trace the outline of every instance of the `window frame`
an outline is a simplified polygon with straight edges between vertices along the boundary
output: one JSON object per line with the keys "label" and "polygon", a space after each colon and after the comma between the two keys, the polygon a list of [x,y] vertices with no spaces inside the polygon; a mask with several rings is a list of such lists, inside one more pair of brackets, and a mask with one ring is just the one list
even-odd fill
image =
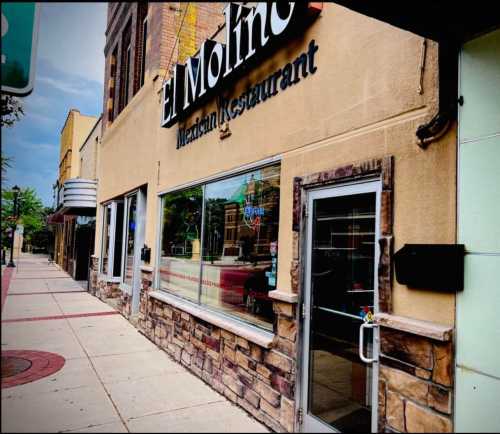
{"label": "window frame", "polygon": [[110,232],[108,255],[108,269],[106,273],[103,272],[104,249],[105,237],[106,235],[102,229],[101,234],[101,252],[99,262],[99,273],[106,278],[107,281],[114,282],[120,282],[122,277],[121,270],[119,276],[114,276],[114,262],[115,248],[116,232],[117,214],[118,204],[123,202],[123,198],[118,200],[112,200],[101,204],[102,215],[101,222],[101,228],[104,229],[106,216],[106,210],[109,205],[111,205],[111,212],[109,228]]}
{"label": "window frame", "polygon": [[[122,252],[120,264],[121,271],[119,283],[120,283],[120,287],[130,294],[132,294],[134,285],[135,261],[135,252],[137,248],[137,224],[139,203],[138,205],[140,191],[137,189],[125,195],[124,200],[123,225],[122,242]],[[134,258],[131,281],[131,285],[124,281],[126,268],[127,254],[127,243],[129,232],[129,224],[128,220],[130,204],[132,199],[135,195],[136,202],[136,228],[134,234],[134,247],[133,256]]]}
{"label": "window frame", "polygon": [[142,23],[142,46],[140,71],[139,80],[139,89],[142,88],[145,82],[146,57],[146,49],[148,25],[148,17],[146,12],[146,16]]}
{"label": "window frame", "polygon": [[[221,181],[272,166],[278,166],[280,169],[280,183],[281,181],[281,156],[277,156],[258,162],[254,163],[213,176],[165,190],[158,193],[158,222],[157,226],[158,232],[158,236],[156,242],[155,267],[153,279],[153,287],[159,292],[164,293],[181,301],[192,305],[199,309],[219,315],[227,319],[262,332],[272,333],[272,322],[271,329],[263,327],[220,309],[202,303],[203,253],[204,241],[205,213],[205,198],[207,185]],[[163,219],[164,203],[167,194],[183,191],[195,187],[202,187],[202,205],[201,228],[200,237],[201,241],[200,250],[201,254],[198,287],[198,294],[197,301],[177,295],[161,287],[160,271],[161,257],[161,249],[164,225]],[[279,230],[279,218],[278,220],[278,232]]]}
{"label": "window frame", "polygon": [[123,108],[127,106],[130,100],[130,83],[131,61],[132,47],[131,42],[129,42],[125,51],[125,66],[124,75],[125,81],[124,85]]}

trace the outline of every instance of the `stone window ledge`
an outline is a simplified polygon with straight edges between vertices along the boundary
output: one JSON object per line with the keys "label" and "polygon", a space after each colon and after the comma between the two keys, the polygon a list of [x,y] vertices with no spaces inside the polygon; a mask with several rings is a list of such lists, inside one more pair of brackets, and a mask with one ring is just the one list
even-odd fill
{"label": "stone window ledge", "polygon": [[120,277],[108,277],[108,276],[104,274],[100,274],[99,273],[98,278],[100,281],[104,281],[110,283],[119,283],[120,281]]}
{"label": "stone window ledge", "polygon": [[177,297],[162,291],[150,291],[149,296],[158,300],[164,302],[212,324],[267,349],[271,348],[275,337],[274,333],[259,329],[250,325],[244,324],[236,320],[211,311],[193,303],[181,299]]}
{"label": "stone window ledge", "polygon": [[268,296],[272,299],[274,299],[283,302],[292,304],[296,304],[298,301],[298,294],[290,292],[287,292],[279,290],[273,290],[268,293]]}
{"label": "stone window ledge", "polygon": [[374,315],[374,322],[382,326],[410,333],[436,340],[444,342],[450,341],[452,339],[453,327],[432,322],[384,313],[381,313]]}

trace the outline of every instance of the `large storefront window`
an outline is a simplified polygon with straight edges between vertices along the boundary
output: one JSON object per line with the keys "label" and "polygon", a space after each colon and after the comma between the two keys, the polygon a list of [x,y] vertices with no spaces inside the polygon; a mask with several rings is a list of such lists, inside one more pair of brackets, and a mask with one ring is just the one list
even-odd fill
{"label": "large storefront window", "polygon": [[[159,271],[161,289],[182,296],[264,328],[272,329],[272,302],[267,293],[276,288],[277,268],[277,251],[279,208],[280,166],[270,166],[261,169],[187,190],[166,194],[163,199],[163,236]],[[202,255],[202,263],[200,268],[200,251]]]}
{"label": "large storefront window", "polygon": [[136,210],[137,212],[137,195],[134,195],[127,198],[127,231],[125,248],[126,248],[124,269],[123,282],[128,285],[132,285],[134,266],[135,236],[137,221]]}
{"label": "large storefront window", "polygon": [[201,231],[201,226],[203,195],[201,186],[177,192],[171,193],[164,196],[163,203],[163,235],[161,249],[160,272],[160,280],[161,288],[180,296],[193,300],[198,301],[200,269]]}

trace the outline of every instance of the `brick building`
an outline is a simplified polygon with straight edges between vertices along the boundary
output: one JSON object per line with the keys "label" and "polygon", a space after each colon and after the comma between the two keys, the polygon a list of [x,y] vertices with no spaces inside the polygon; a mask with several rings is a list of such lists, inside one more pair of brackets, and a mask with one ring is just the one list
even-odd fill
{"label": "brick building", "polygon": [[[96,240],[92,268],[92,293],[113,304],[156,344],[215,389],[275,431],[332,431],[445,432],[470,428],[471,421],[487,430],[500,427],[492,395],[499,396],[498,352],[483,342],[499,340],[497,331],[486,325],[471,327],[466,320],[482,309],[492,315],[493,262],[498,262],[499,243],[472,222],[479,221],[497,235],[494,223],[497,174],[498,146],[498,87],[498,30],[482,35],[492,24],[459,16],[453,39],[438,24],[447,18],[443,9],[440,22],[399,10],[374,15],[369,6],[356,11],[334,3],[172,3],[110,3],[108,12],[102,142],[99,149]],[[484,154],[470,151],[470,142],[484,147]],[[483,211],[475,214],[464,204],[477,203]],[[482,67],[489,84],[476,79]],[[459,88],[464,94],[464,106],[457,105]],[[480,123],[473,122],[474,113],[482,113]],[[473,392],[480,405],[467,401]],[[467,377],[470,366],[478,377]],[[477,197],[470,185],[481,187]]]}
{"label": "brick building", "polygon": [[116,3],[110,2],[108,8],[105,53],[105,80],[103,118],[103,128],[106,129],[118,116],[147,80],[165,77],[174,62],[182,62],[189,56],[195,53],[201,42],[213,33],[222,22],[221,13],[223,3],[144,2],[136,3]]}

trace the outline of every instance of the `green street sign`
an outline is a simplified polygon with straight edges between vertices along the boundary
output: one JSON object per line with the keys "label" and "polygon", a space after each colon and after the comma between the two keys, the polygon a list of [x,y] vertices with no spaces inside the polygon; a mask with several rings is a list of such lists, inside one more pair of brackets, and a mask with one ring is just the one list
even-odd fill
{"label": "green street sign", "polygon": [[38,34],[39,6],[35,3],[17,3],[1,2],[1,92],[19,96],[27,96],[33,89],[37,42]]}

